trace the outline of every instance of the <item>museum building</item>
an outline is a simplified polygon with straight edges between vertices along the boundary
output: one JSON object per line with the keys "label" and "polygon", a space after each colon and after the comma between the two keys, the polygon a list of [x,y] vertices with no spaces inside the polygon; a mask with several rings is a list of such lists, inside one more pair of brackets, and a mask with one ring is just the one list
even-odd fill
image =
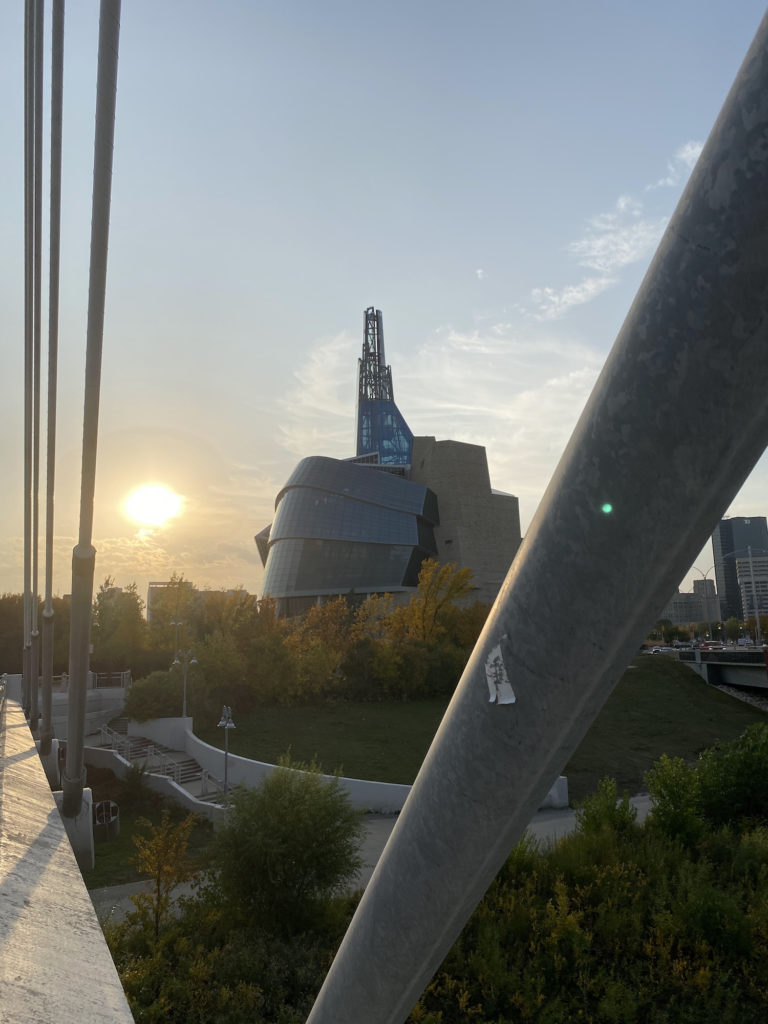
{"label": "museum building", "polygon": [[266,571],[262,593],[276,599],[280,615],[303,614],[312,604],[342,596],[357,604],[373,594],[390,593],[406,597],[417,587],[420,565],[429,556],[473,570],[476,600],[493,602],[520,543],[518,498],[492,490],[484,447],[431,437],[414,437],[393,399],[391,368],[386,365],[381,311],[370,308],[364,312],[363,350],[358,369],[357,455],[346,460],[311,455],[300,462],[276,498],[274,521],[254,538]]}

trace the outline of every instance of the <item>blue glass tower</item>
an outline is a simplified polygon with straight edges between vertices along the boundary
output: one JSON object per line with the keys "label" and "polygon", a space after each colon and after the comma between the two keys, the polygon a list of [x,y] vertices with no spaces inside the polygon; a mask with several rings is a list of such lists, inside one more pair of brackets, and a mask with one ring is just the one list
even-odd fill
{"label": "blue glass tower", "polygon": [[409,466],[411,462],[413,435],[405,420],[394,402],[391,369],[385,362],[382,312],[371,307],[364,311],[363,353],[358,365],[357,456],[387,466]]}

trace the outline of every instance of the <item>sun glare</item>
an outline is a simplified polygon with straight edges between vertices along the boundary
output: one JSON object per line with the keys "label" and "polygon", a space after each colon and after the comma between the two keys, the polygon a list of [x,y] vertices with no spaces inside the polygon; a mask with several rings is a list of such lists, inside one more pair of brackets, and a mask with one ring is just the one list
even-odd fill
{"label": "sun glare", "polygon": [[183,498],[164,485],[145,485],[133,491],[124,501],[123,508],[126,515],[135,522],[143,526],[162,526],[170,519],[175,517],[180,513],[183,502]]}

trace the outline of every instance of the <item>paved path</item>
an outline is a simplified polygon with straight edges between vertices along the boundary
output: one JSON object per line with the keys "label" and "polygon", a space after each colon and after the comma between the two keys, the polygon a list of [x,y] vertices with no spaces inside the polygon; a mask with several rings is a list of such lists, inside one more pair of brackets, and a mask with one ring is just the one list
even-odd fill
{"label": "paved path", "polygon": [[[362,868],[358,876],[356,887],[365,887],[397,821],[397,815],[365,815],[365,834],[361,848]],[[151,883],[140,881],[123,885],[90,890],[90,895],[99,918],[120,921],[135,908],[129,896],[148,889]],[[575,829],[576,817],[572,809],[567,808],[560,810],[539,810],[528,829],[537,839],[547,842],[561,838]],[[646,794],[631,798],[630,802],[638,810],[638,821],[644,821],[650,808],[650,799]],[[194,889],[189,884],[177,887],[176,895],[190,895]]]}

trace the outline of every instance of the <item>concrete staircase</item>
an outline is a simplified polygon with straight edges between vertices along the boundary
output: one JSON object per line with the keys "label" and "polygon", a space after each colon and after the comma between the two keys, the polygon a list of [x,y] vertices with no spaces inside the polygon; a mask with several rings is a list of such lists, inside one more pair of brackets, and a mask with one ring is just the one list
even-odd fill
{"label": "concrete staircase", "polygon": [[115,750],[126,760],[150,773],[169,777],[178,785],[186,789],[199,801],[219,805],[225,805],[222,784],[203,770],[198,762],[182,751],[175,750],[158,742],[134,735],[127,736],[128,719],[116,719],[100,730],[100,745]]}

